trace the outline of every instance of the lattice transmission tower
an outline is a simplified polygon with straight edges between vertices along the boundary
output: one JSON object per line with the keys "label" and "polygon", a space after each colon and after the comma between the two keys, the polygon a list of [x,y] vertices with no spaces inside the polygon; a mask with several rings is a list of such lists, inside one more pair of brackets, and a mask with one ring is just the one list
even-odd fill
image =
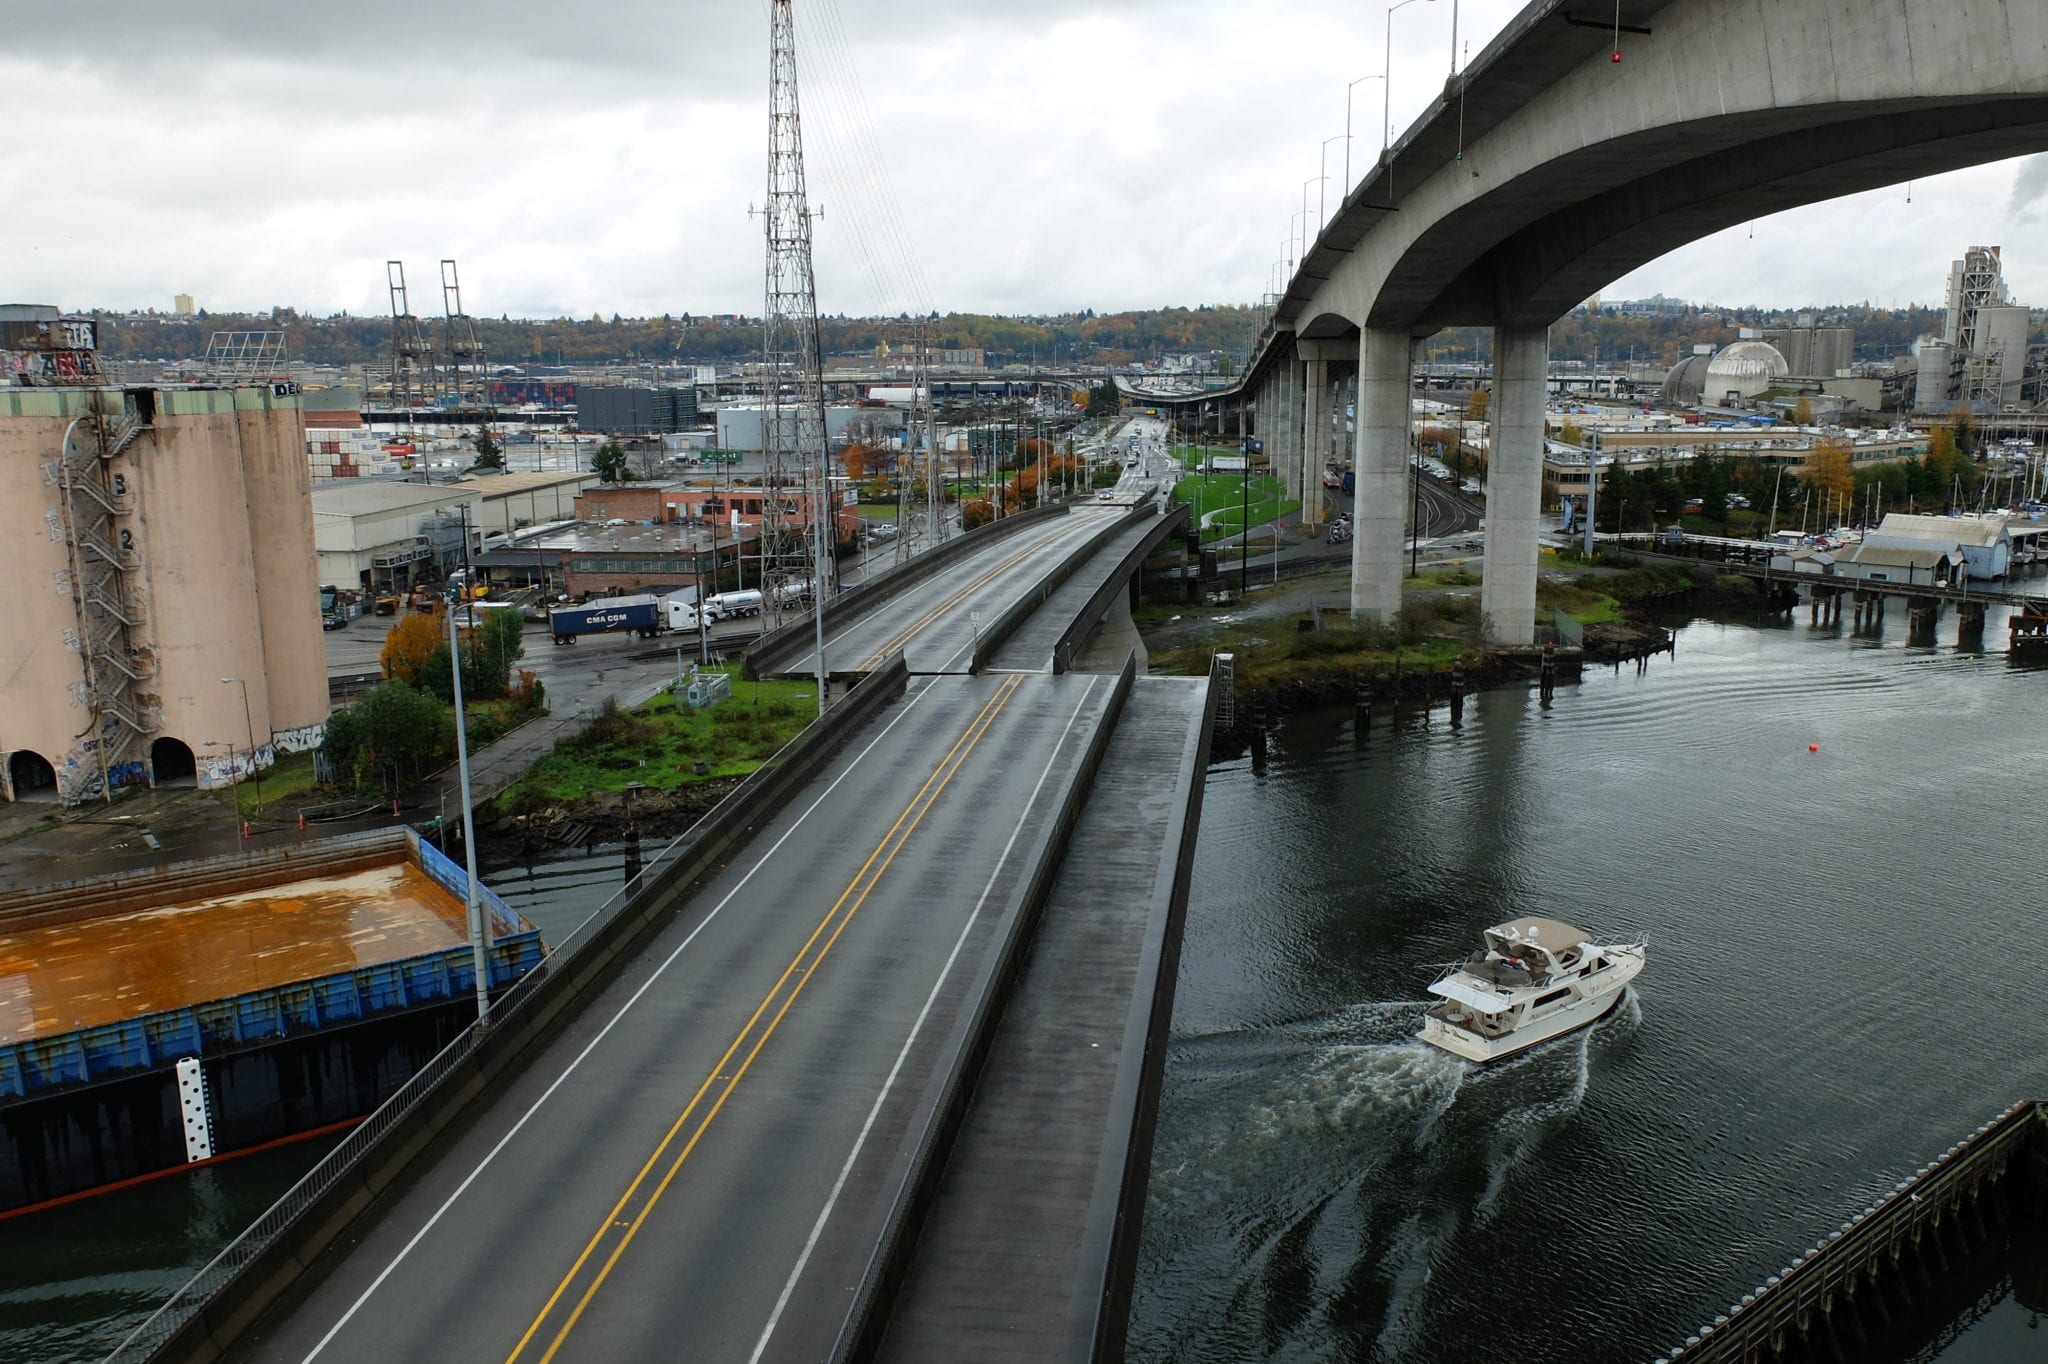
{"label": "lattice transmission tower", "polygon": [[[764,608],[778,617],[807,594],[820,610],[833,593],[831,548],[834,528],[812,242],[812,213],[807,202],[800,123],[792,0],[773,0],[771,18],[770,114],[767,201],[763,211],[766,239],[763,394],[763,434],[766,470],[761,543]],[[823,676],[822,637],[819,642],[819,672]]]}

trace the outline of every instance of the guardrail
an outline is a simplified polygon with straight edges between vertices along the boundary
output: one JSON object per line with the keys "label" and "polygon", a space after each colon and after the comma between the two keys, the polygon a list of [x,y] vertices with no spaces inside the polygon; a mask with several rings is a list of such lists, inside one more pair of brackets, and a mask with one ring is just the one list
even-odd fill
{"label": "guardrail", "polygon": [[[1127,591],[1130,578],[1168,536],[1178,527],[1187,524],[1191,509],[1187,503],[1178,503],[1164,513],[1159,526],[1150,531],[1128,552],[1084,605],[1054,645],[1052,656],[1052,672],[1062,675],[1071,669],[1072,657],[1079,644],[1102,618],[1116,594]],[[1145,506],[1148,511],[1154,505],[1148,502]]]}
{"label": "guardrail", "polygon": [[1157,507],[1149,499],[1133,507],[1066,557],[1045,576],[1003,610],[989,629],[978,633],[971,656],[970,672],[981,673],[1017,628],[1049,598],[1076,570],[1105,544],[1145,517],[1157,514]]}
{"label": "guardrail", "polygon": [[350,1229],[410,1165],[431,1149],[470,1101],[523,1064],[575,1016],[686,899],[698,881],[802,788],[859,725],[907,690],[908,671],[900,653],[776,753],[683,836],[671,842],[493,1004],[488,1025],[474,1023],[416,1073],[285,1194],[130,1334],[108,1358],[108,1364],[151,1360],[204,1361],[216,1359],[307,1272],[320,1254]]}
{"label": "guardrail", "polygon": [[1754,1364],[1780,1358],[1779,1340],[1803,1337],[1813,1320],[1832,1311],[1838,1294],[1856,1292],[1858,1279],[1871,1274],[1875,1264],[1893,1262],[1927,1225],[1947,1215],[1984,1180],[1999,1176],[2026,1145],[2042,1142],[2048,1115],[2039,1101],[2017,1103],[1896,1185],[1891,1193],[1843,1224],[1659,1360],[1657,1364]]}
{"label": "guardrail", "polygon": [[[996,520],[947,541],[824,605],[826,633],[856,621],[961,557],[1052,517],[1071,513],[1072,503],[1052,503]],[[761,636],[747,655],[742,674],[750,680],[771,676],[815,647],[816,626],[809,614]]]}
{"label": "guardrail", "polygon": [[948,1038],[934,1072],[940,1078],[939,1095],[913,1140],[910,1159],[891,1199],[891,1214],[863,1273],[830,1357],[837,1364],[872,1356],[888,1320],[883,1305],[899,1286],[915,1249],[918,1231],[936,1194],[949,1151],[964,1117],[974,1082],[985,1059],[1039,915],[1055,883],[1067,845],[1136,676],[1136,652],[1131,653],[1116,678],[1110,700],[1058,810],[1036,838],[1025,863],[1031,872],[1009,904],[1002,933],[966,996],[974,1004]]}

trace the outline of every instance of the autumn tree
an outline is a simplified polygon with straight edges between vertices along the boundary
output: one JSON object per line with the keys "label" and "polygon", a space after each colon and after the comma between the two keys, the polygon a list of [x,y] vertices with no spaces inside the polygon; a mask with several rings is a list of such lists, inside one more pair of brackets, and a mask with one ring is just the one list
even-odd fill
{"label": "autumn tree", "polygon": [[445,643],[439,608],[430,613],[408,612],[390,628],[379,656],[380,667],[385,678],[403,681],[410,685],[416,684],[435,649]]}
{"label": "autumn tree", "polygon": [[1490,408],[1490,390],[1485,388],[1475,388],[1471,393],[1465,409],[1470,420],[1486,421]]}
{"label": "autumn tree", "polygon": [[1816,441],[1806,464],[1805,479],[1814,489],[1832,495],[1837,502],[1846,505],[1856,492],[1851,443],[1844,437],[1825,437]]}
{"label": "autumn tree", "polygon": [[1793,421],[1800,426],[1810,426],[1813,422],[1813,408],[1809,397],[1802,395],[1796,402],[1793,413]]}
{"label": "autumn tree", "polygon": [[994,510],[992,501],[987,498],[970,498],[960,503],[960,522],[963,530],[972,530],[993,520]]}
{"label": "autumn tree", "polygon": [[865,479],[869,476],[871,463],[876,462],[874,454],[863,445],[857,442],[847,446],[842,456],[846,476],[857,482]]}

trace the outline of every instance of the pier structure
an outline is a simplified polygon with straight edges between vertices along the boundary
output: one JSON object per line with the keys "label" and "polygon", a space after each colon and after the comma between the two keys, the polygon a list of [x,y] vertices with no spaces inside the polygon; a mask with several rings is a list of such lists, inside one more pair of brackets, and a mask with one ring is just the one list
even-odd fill
{"label": "pier structure", "polygon": [[1657,1360],[1657,1364],[1794,1364],[1865,1359],[1961,1273],[1969,1262],[1996,1245],[2007,1230],[2036,1223],[2048,1188],[2048,1102],[2018,1102],[1898,1183],[1889,1194],[1842,1223]]}

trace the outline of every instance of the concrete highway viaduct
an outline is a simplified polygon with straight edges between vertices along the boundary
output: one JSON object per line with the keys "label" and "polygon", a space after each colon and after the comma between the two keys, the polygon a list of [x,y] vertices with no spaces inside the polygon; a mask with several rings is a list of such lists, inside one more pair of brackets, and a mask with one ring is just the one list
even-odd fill
{"label": "concrete highway viaduct", "polygon": [[1627,271],[1700,237],[1767,213],[2048,148],[2048,7],[2035,0],[1619,0],[1532,0],[1435,101],[1350,193],[1304,254],[1236,388],[1159,405],[1242,404],[1308,522],[1322,520],[1320,475],[1330,456],[1332,403],[1355,393],[1356,530],[1351,601],[1355,617],[1384,619],[1400,607],[1414,343],[1449,325],[1493,327],[1495,361],[1482,612],[1497,643],[1526,645],[1533,637],[1548,324]]}

